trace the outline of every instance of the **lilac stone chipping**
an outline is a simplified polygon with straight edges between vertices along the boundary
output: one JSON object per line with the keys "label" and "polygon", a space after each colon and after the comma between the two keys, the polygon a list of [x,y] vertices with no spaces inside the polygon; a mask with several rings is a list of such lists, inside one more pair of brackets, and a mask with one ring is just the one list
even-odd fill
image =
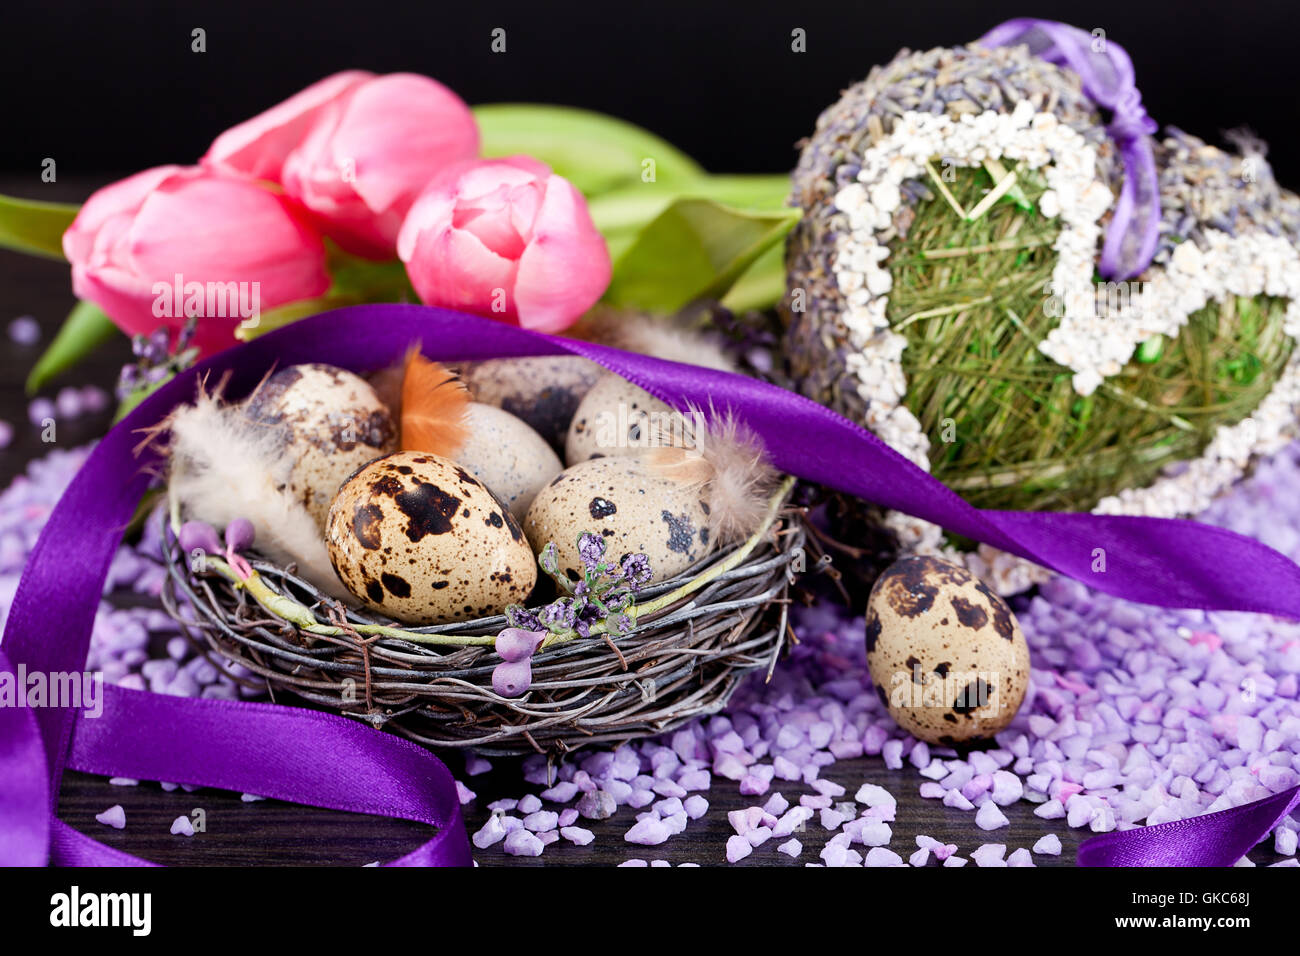
{"label": "lilac stone chipping", "polygon": [[512,831],[506,835],[504,842],[504,850],[508,855],[535,857],[542,855],[544,848],[544,844],[535,834],[521,827]]}
{"label": "lilac stone chipping", "polygon": [[659,845],[667,841],[672,834],[664,822],[656,817],[652,816],[639,821],[625,833],[624,838],[626,842],[649,846]]}
{"label": "lilac stone chipping", "polygon": [[115,805],[95,816],[96,821],[104,825],[109,826],[115,829],[124,829],[126,823],[125,810],[119,805]]}
{"label": "lilac stone chipping", "polygon": [[977,812],[975,820],[977,826],[984,830],[993,830],[1009,826],[1009,820],[993,801],[989,801],[982,805]]}
{"label": "lilac stone chipping", "polygon": [[728,863],[735,863],[753,853],[753,847],[745,837],[738,835],[733,835],[726,841],[726,859]]}
{"label": "lilac stone chipping", "polygon": [[1062,851],[1062,845],[1059,837],[1055,834],[1047,834],[1039,839],[1033,846],[1033,853],[1044,855],[1059,856]]}
{"label": "lilac stone chipping", "polygon": [[864,863],[865,867],[894,867],[906,865],[899,854],[884,847],[877,846],[870,849],[865,856]]}

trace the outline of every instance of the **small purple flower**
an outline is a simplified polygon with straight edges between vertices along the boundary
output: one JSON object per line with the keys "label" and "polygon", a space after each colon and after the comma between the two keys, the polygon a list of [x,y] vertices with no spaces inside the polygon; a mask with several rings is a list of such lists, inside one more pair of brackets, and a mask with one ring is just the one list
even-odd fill
{"label": "small purple flower", "polygon": [[542,608],[537,612],[538,621],[544,628],[565,630],[573,628],[577,620],[577,613],[570,600],[566,598],[561,598]]}
{"label": "small purple flower", "polygon": [[629,587],[616,587],[607,592],[601,599],[609,612],[620,612],[626,609],[632,601],[632,593]]}
{"label": "small purple flower", "polygon": [[518,697],[525,693],[531,685],[532,676],[530,662],[526,659],[521,661],[503,661],[494,668],[492,676],[493,689],[500,697],[511,698]]}
{"label": "small purple flower", "polygon": [[197,550],[212,554],[219,554],[222,550],[221,542],[212,526],[205,522],[197,521],[188,521],[181,526],[178,536],[179,544],[185,552],[190,553]]}
{"label": "small purple flower", "polygon": [[622,561],[621,566],[622,575],[631,589],[635,591],[648,584],[652,576],[652,572],[647,554],[639,553],[627,555]]}
{"label": "small purple flower", "polygon": [[530,631],[512,627],[504,629],[497,635],[495,642],[495,650],[505,661],[514,662],[525,661],[530,659],[546,635],[546,631]]}
{"label": "small purple flower", "polygon": [[588,572],[597,573],[601,570],[601,561],[606,549],[606,543],[602,535],[587,532],[580,535],[577,544],[579,555]]}
{"label": "small purple flower", "polygon": [[229,523],[225,530],[225,541],[227,549],[231,552],[242,552],[253,545],[255,537],[255,528],[247,518],[236,518]]}
{"label": "small purple flower", "polygon": [[549,542],[542,550],[538,559],[540,565],[544,571],[553,576],[558,573],[558,546],[553,542]]}
{"label": "small purple flower", "polygon": [[539,620],[537,612],[519,605],[511,605],[506,610],[506,616],[510,625],[515,628],[526,631],[543,631],[547,629]]}

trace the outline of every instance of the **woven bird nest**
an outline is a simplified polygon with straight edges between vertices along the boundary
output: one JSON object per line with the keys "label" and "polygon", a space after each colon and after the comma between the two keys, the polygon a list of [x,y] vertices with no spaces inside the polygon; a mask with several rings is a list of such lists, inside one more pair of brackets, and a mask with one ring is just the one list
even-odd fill
{"label": "woven bird nest", "polygon": [[174,524],[165,522],[162,545],[169,574],[162,593],[163,604],[197,646],[245,667],[247,684],[390,729],[427,746],[464,748],[490,755],[545,753],[559,755],[591,744],[614,744],[668,730],[697,716],[721,710],[742,677],[755,670],[773,671],[787,636],[788,590],[799,571],[828,565],[806,523],[806,509],[791,505],[789,480],[774,499],[765,526],[744,544],[711,556],[672,579],[645,588],[637,594],[635,626],[625,637],[578,636],[541,647],[532,658],[532,684],[524,695],[510,700],[493,691],[492,672],[501,659],[492,646],[496,635],[508,625],[504,615],[445,625],[408,628],[340,604],[286,569],[249,554],[255,578],[242,583],[218,557],[192,567],[178,544]]}

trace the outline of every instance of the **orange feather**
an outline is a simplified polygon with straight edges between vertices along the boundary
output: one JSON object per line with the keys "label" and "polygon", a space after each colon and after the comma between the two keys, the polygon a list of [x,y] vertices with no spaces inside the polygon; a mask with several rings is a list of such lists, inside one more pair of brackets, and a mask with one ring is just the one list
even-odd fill
{"label": "orange feather", "polygon": [[468,438],[469,430],[465,420],[470,398],[468,390],[456,375],[443,366],[424,357],[413,348],[406,359],[401,392],[401,448],[406,451],[422,451],[454,459]]}

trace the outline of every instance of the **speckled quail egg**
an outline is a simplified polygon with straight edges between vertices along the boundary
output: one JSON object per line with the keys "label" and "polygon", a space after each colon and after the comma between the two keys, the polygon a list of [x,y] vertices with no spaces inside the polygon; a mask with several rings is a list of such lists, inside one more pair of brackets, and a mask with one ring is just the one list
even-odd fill
{"label": "speckled quail egg", "polygon": [[519,525],[506,506],[461,465],[439,456],[418,452],[399,452],[369,463],[345,482],[330,508],[325,538],[330,559],[342,583],[366,606],[385,615],[413,624],[441,623],[499,614],[510,604],[525,602],[537,579],[536,559]]}
{"label": "speckled quail egg", "polygon": [[869,596],[866,618],[867,663],[878,694],[897,724],[919,739],[949,746],[990,738],[1011,723],[1025,696],[1030,674],[1029,650],[1017,621],[1004,601],[966,569],[928,556],[911,556],[891,564],[877,579]]}
{"label": "speckled quail egg", "polygon": [[455,456],[457,461],[478,478],[507,504],[515,518],[522,521],[536,493],[563,470],[563,466],[555,452],[540,435],[517,417],[495,406],[470,402],[464,419],[470,435]]}
{"label": "speckled quail egg", "polygon": [[286,490],[304,505],[320,527],[324,527],[330,504],[345,479],[366,462],[395,450],[397,431],[390,412],[368,382],[353,373],[323,363],[288,366],[272,374],[244,403],[244,414],[254,423],[280,429],[285,444],[284,455],[291,463]]}
{"label": "speckled quail egg", "polygon": [[686,419],[676,414],[670,406],[618,375],[606,372],[588,392],[579,404],[569,428],[565,446],[565,458],[569,465],[599,457],[640,454],[650,447],[683,443],[680,433]]}
{"label": "speckled quail egg", "polygon": [[458,370],[461,378],[477,402],[499,407],[523,420],[558,451],[563,450],[570,423],[582,398],[604,372],[599,365],[578,356],[565,355],[496,359],[467,363]]}
{"label": "speckled quail egg", "polygon": [[700,500],[698,489],[661,476],[644,456],[620,456],[587,460],[569,467],[538,493],[527,514],[523,527],[535,550],[539,551],[552,541],[557,545],[560,569],[577,581],[582,565],[576,542],[583,532],[599,533],[606,539],[606,553],[616,559],[635,553],[647,554],[655,581],[671,578],[706,556],[712,548],[707,505]]}

